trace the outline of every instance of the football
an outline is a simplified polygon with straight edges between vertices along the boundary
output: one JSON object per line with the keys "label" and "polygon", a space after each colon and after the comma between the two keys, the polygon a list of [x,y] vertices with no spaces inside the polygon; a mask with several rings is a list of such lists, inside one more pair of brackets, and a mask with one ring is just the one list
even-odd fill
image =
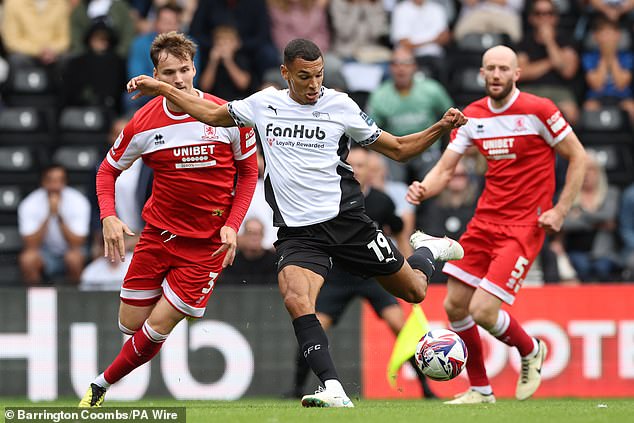
{"label": "football", "polygon": [[425,375],[429,378],[436,381],[445,381],[450,380],[458,376],[466,365],[468,354],[464,341],[454,332],[446,329],[435,329],[425,334],[418,343],[415,354],[415,359],[418,366]]}

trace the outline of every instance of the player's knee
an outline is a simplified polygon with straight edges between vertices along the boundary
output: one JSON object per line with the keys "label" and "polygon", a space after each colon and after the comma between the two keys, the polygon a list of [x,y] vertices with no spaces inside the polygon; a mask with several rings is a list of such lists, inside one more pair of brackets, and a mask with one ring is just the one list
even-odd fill
{"label": "player's knee", "polygon": [[285,306],[291,315],[302,315],[307,314],[314,313],[314,305],[310,299],[307,295],[299,295],[295,293],[290,292],[285,295],[283,299]]}
{"label": "player's knee", "polygon": [[120,321],[118,322],[119,330],[124,334],[128,335],[132,335],[137,331],[135,330],[127,327]]}
{"label": "player's knee", "polygon": [[452,297],[447,296],[444,301],[443,305],[446,313],[450,321],[458,321],[463,319],[469,314],[468,305]]}
{"label": "player's knee", "polygon": [[472,304],[469,308],[469,312],[475,322],[480,326],[486,329],[491,328],[495,325],[497,318],[497,311],[480,306],[476,304]]}

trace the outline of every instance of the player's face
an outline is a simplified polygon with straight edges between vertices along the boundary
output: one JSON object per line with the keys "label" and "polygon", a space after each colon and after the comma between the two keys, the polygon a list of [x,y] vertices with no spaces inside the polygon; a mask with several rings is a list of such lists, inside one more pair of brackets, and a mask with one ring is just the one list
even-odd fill
{"label": "player's face", "polygon": [[154,77],[161,81],[169,84],[180,90],[192,93],[193,91],[193,80],[196,72],[192,59],[183,60],[169,53],[165,53],[160,56],[158,65],[154,70]]}
{"label": "player's face", "polygon": [[514,53],[506,50],[490,51],[485,54],[481,71],[482,76],[484,77],[486,94],[492,99],[498,101],[502,101],[508,97],[513,92],[516,83],[519,78],[519,70]]}
{"label": "player's face", "polygon": [[295,59],[288,67],[282,64],[282,75],[288,84],[291,98],[299,104],[312,104],[316,103],[319,97],[321,87],[323,82],[324,72],[324,66],[323,59],[321,57],[314,61],[307,61],[303,59]]}

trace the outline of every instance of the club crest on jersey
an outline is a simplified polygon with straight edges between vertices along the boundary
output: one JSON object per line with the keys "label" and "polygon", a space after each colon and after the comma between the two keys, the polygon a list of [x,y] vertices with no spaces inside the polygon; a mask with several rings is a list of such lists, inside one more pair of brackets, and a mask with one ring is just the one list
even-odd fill
{"label": "club crest on jersey", "polygon": [[216,128],[208,125],[204,125],[204,132],[202,136],[203,141],[204,140],[212,140],[216,139]]}
{"label": "club crest on jersey", "polygon": [[513,132],[523,132],[527,130],[527,128],[525,124],[525,118],[521,116],[522,117],[517,117],[515,121],[515,126],[513,130]]}

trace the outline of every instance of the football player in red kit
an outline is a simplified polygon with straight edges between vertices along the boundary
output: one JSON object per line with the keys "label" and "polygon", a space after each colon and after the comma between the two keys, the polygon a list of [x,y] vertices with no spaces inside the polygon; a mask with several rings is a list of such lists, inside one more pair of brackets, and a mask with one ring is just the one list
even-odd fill
{"label": "football player in red kit", "polygon": [[[156,355],[171,331],[184,317],[202,317],[216,280],[222,269],[231,264],[235,255],[237,232],[250,203],[257,181],[256,138],[253,129],[232,127],[224,128],[206,125],[191,117],[164,97],[156,97],[138,111],[124,129],[100,166],[96,183],[103,229],[105,254],[113,260],[124,260],[124,235],[133,235],[127,225],[116,217],[114,199],[116,177],[140,157],[155,172],[152,193],[143,210],[143,217],[146,223],[121,289],[120,299],[119,326],[122,332],[131,336],[110,366],[92,382],[79,407],[94,407],[102,404],[107,388]],[[150,53],[154,66],[154,77],[182,91],[217,104],[225,104],[224,100],[193,89],[195,45],[181,33],[171,32],[158,35],[152,44]]]}
{"label": "football player in red kit", "polygon": [[[469,119],[466,125],[452,131],[450,143],[439,161],[423,180],[410,185],[407,196],[409,202],[416,204],[441,192],[450,179],[459,160],[470,146],[475,145],[488,162],[485,188],[480,198],[473,218],[459,242],[464,247],[464,258],[453,263],[446,263],[442,271],[449,275],[447,296],[444,302],[451,328],[465,341],[469,354],[467,369],[471,388],[447,404],[494,403],[495,398],[486,373],[477,325],[481,326],[502,342],[517,348],[522,358],[521,372],[516,391],[516,399],[528,399],[539,387],[541,380],[541,367],[547,353],[546,343],[528,335],[511,314],[501,308],[502,303],[512,304],[531,265],[541,249],[546,233],[559,231],[584,178],[585,152],[576,135],[552,101],[519,91],[516,86],[520,73],[515,52],[508,47],[495,46],[484,53],[481,72],[485,80],[487,96],[470,104],[463,112]],[[555,153],[569,161],[566,179],[557,203],[552,203],[555,190]]]}

